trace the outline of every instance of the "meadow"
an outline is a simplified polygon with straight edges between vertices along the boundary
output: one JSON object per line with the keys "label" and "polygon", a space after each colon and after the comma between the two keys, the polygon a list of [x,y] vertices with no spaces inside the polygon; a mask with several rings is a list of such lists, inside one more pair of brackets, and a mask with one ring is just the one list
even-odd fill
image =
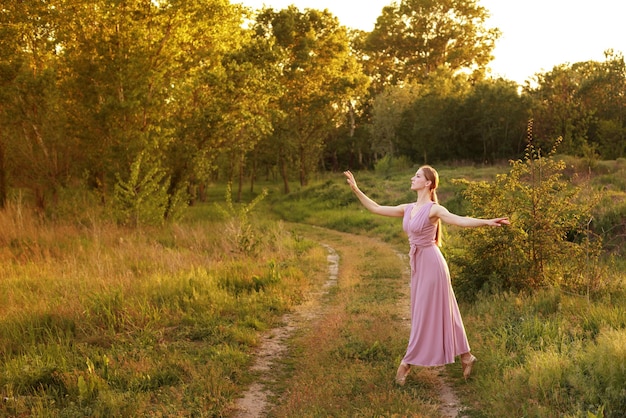
{"label": "meadow", "polygon": [[[326,250],[319,244],[330,239],[342,255],[340,285],[328,297],[328,315],[313,328],[295,336],[276,391],[281,395],[269,416],[438,416],[434,384],[418,373],[401,389],[395,388],[391,378],[406,337],[396,312],[405,267],[396,253],[406,251],[406,239],[396,219],[376,218],[359,207],[340,174],[323,176],[285,197],[277,185],[267,184],[269,195],[253,208],[249,207],[255,196],[248,194],[243,204],[228,205],[224,198],[225,185],[215,185],[210,202],[190,207],[181,221],[160,227],[123,228],[108,221],[98,208],[87,201],[73,211],[70,204],[61,215],[42,218],[17,196],[0,215],[0,414],[7,416],[77,417],[86,416],[229,416],[235,399],[256,377],[248,371],[261,334],[279,323],[281,316],[303,302],[326,281]],[[593,215],[603,235],[602,290],[589,294],[572,294],[557,287],[529,291],[481,293],[459,301],[474,353],[480,358],[474,377],[463,382],[457,363],[445,369],[465,404],[464,414],[471,417],[621,417],[626,409],[626,266],[623,261],[626,208],[626,164],[622,161],[596,162],[589,184],[603,196]],[[359,186],[378,202],[392,204],[413,200],[409,185],[413,167],[390,167],[376,172],[358,173]],[[462,213],[467,207],[455,178],[491,181],[508,166],[489,167],[441,167],[441,201],[451,210]],[[456,230],[446,229],[445,252],[463,251],[463,240]],[[584,161],[568,159],[568,177],[585,171]]]}
{"label": "meadow", "polygon": [[14,201],[0,216],[0,364],[0,416],[220,416],[250,378],[246,370],[259,333],[275,325],[281,315],[303,300],[316,278],[313,272],[325,264],[325,251],[307,241],[295,239],[279,222],[257,224],[257,249],[242,245],[227,228],[238,228],[238,222],[224,218],[214,204],[190,209],[187,221],[161,228],[126,229],[100,220],[100,215],[86,210],[73,221],[45,221]]}
{"label": "meadow", "polygon": [[[626,412],[626,267],[624,263],[626,215],[626,160],[595,162],[591,168],[588,161],[562,156],[565,163],[564,180],[574,183],[587,182],[585,187],[598,194],[597,203],[592,212],[595,224],[604,246],[598,268],[602,287],[596,292],[574,293],[558,286],[516,292],[478,293],[469,298],[459,297],[466,327],[476,355],[481,359],[477,374],[469,384],[457,382],[467,407],[465,414],[472,417],[622,417]],[[333,179],[288,198],[290,210],[280,213],[281,218],[324,226],[332,229],[378,237],[401,250],[406,244],[406,239],[396,220],[374,217],[354,204],[354,199]],[[440,168],[440,201],[451,210],[464,215],[467,208],[460,186],[453,179],[470,179],[476,181],[493,181],[497,175],[508,170],[507,166],[483,167],[462,166]],[[359,184],[375,201],[391,204],[406,202],[412,198],[408,187],[411,170],[403,166],[386,174],[359,173]],[[460,231],[448,227],[444,236],[444,253],[450,259],[454,252],[464,251],[464,241]],[[337,207],[351,208],[349,216],[338,211]],[[458,375],[458,367],[449,366],[450,376]],[[454,284],[456,266],[451,265]]]}

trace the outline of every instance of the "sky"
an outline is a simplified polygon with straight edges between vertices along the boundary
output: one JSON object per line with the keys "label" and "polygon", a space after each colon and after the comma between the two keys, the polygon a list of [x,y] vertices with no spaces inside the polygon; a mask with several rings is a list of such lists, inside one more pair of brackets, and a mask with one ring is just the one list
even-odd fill
{"label": "sky", "polygon": [[[536,73],[550,71],[556,65],[592,60],[605,61],[604,51],[611,49],[617,52],[626,53],[626,29],[622,28],[626,14],[626,0],[479,0],[479,4],[487,9],[491,15],[486,26],[500,28],[501,35],[493,52],[494,58],[490,66],[493,77],[502,77],[522,84]],[[233,3],[240,3],[255,9],[265,6],[282,9],[292,4],[302,10],[306,8],[327,9],[338,18],[341,24],[354,28],[371,31],[384,6],[392,4],[392,0],[232,0]]]}

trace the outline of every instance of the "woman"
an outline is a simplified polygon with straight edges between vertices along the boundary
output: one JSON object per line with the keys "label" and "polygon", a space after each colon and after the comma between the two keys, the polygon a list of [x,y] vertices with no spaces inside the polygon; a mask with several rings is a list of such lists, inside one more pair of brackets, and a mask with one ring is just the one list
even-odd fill
{"label": "woman", "polygon": [[468,379],[476,358],[471,353],[465,330],[451,284],[448,266],[440,250],[441,221],[453,225],[464,227],[495,226],[509,225],[508,218],[480,219],[455,215],[439,204],[436,192],[439,180],[437,171],[429,166],[422,166],[411,179],[411,189],[417,192],[417,202],[392,206],[382,206],[372,200],[359,189],[353,174],[349,171],[344,172],[348,183],[364,207],[374,214],[393,217],[403,217],[403,229],[407,232],[410,244],[411,288],[410,304],[411,308],[411,328],[407,351],[398,368],[396,376],[396,383],[403,385],[412,365],[421,366],[437,366],[454,362],[457,355],[461,358],[464,379]]}

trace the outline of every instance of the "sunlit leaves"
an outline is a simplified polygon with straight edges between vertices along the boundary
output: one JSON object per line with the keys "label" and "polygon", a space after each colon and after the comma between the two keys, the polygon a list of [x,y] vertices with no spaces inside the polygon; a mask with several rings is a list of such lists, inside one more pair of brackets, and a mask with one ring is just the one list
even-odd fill
{"label": "sunlit leaves", "polygon": [[562,151],[568,153],[587,157],[590,153],[595,153],[604,158],[618,158],[626,156],[626,68],[623,55],[607,51],[605,55],[607,59],[603,62],[589,61],[555,66],[551,71],[536,75],[534,87],[527,86],[528,95],[533,99],[533,116],[536,122],[536,133],[539,144],[549,149],[555,137],[563,137]]}
{"label": "sunlit leaves", "polygon": [[487,11],[474,0],[447,0],[443,1],[421,0],[404,0],[385,7],[376,24],[375,28],[368,36],[363,46],[368,68],[371,71],[378,89],[406,81],[421,81],[436,69],[443,66],[454,71],[461,70],[472,71],[484,69],[491,59],[491,52],[499,35],[499,30],[486,28]]}
{"label": "sunlit leaves", "polygon": [[481,229],[462,231],[467,250],[457,261],[461,267],[460,282],[464,292],[535,289],[546,286],[557,286],[581,293],[587,291],[596,284],[593,272],[599,258],[599,239],[590,232],[589,225],[592,219],[591,211],[597,199],[585,184],[572,181],[564,177],[565,164],[554,156],[554,152],[545,155],[529,141],[524,160],[512,161],[509,173],[498,175],[495,182],[467,183],[465,194],[472,206],[472,215],[489,218],[500,216],[509,216],[512,225],[497,230]]}
{"label": "sunlit leaves", "polygon": [[274,135],[270,146],[276,151],[286,187],[287,163],[295,160],[299,173],[300,184],[306,185],[311,172],[315,170],[322,154],[324,142],[329,135],[342,121],[343,117],[348,111],[348,102],[364,95],[367,81],[350,50],[347,31],[330,12],[308,9],[302,13],[294,7],[278,11],[267,9],[258,14],[256,32],[260,37],[272,39],[276,46],[281,72],[280,80],[283,90],[278,103],[281,113],[274,121]]}

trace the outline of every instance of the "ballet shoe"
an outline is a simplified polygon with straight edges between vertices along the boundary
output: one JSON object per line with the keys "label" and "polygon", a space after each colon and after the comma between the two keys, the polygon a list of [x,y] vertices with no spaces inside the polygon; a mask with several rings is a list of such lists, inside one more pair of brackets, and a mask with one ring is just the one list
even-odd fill
{"label": "ballet shoe", "polygon": [[464,379],[467,379],[470,375],[474,364],[477,360],[478,359],[474,356],[470,354],[468,359],[466,360],[461,359],[462,365],[463,375]]}
{"label": "ballet shoe", "polygon": [[401,363],[398,368],[397,373],[395,378],[395,382],[399,385],[402,386],[405,384],[407,375],[409,374],[410,369],[410,365],[403,363]]}

